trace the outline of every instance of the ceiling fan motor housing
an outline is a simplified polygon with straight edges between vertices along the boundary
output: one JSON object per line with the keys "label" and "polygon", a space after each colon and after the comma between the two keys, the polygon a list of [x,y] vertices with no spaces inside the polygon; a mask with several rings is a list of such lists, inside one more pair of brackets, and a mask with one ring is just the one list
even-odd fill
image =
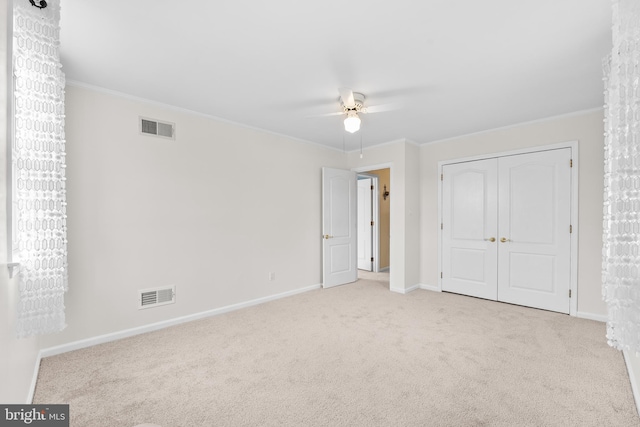
{"label": "ceiling fan motor housing", "polygon": [[365,95],[361,93],[355,92],[353,92],[354,106],[350,107],[345,106],[341,98],[340,103],[342,104],[341,105],[345,112],[352,111],[359,112],[363,107],[365,99]]}

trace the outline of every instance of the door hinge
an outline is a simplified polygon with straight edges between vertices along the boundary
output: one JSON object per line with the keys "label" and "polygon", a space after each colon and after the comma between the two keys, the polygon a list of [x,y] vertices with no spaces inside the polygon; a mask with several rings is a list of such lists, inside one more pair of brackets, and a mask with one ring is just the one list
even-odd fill
{"label": "door hinge", "polygon": [[441,174],[441,181],[443,181],[443,174]]}
{"label": "door hinge", "polygon": [[372,184],[370,187],[371,190],[374,190],[374,186]]}
{"label": "door hinge", "polygon": [[570,235],[572,232],[572,226],[571,224],[569,228],[570,230]]}
{"label": "door hinge", "polygon": [[570,159],[570,167],[573,167],[573,161],[574,160]]}
{"label": "door hinge", "polygon": [[573,297],[572,296],[572,292],[573,291],[569,290],[569,298]]}
{"label": "door hinge", "polygon": [[443,223],[441,223],[441,230],[443,230]]}
{"label": "door hinge", "polygon": [[374,260],[374,257],[371,257],[371,262],[375,261]]}
{"label": "door hinge", "polygon": [[373,219],[370,223],[371,226],[374,226],[374,222]]}
{"label": "door hinge", "polygon": [[443,273],[441,271],[441,278],[443,278]]}

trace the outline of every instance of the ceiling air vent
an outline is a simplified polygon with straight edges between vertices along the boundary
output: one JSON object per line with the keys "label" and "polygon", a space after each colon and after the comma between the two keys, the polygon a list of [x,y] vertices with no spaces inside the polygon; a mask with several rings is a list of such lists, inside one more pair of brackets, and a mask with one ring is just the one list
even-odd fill
{"label": "ceiling air vent", "polygon": [[138,301],[138,308],[141,309],[156,307],[162,305],[170,304],[175,302],[175,285],[170,287],[149,289],[139,290]]}
{"label": "ceiling air vent", "polygon": [[144,118],[140,117],[140,130],[141,134],[157,136],[170,139],[175,139],[175,125],[172,123],[164,122],[152,119]]}

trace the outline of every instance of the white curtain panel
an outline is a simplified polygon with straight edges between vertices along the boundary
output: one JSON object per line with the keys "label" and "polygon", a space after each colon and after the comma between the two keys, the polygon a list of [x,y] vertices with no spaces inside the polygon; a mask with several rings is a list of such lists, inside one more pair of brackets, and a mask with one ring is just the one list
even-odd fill
{"label": "white curtain panel", "polygon": [[607,338],[610,345],[621,350],[640,352],[640,0],[613,0],[613,46],[611,54],[605,61],[605,168],[603,274],[603,296],[608,308]]}
{"label": "white curtain panel", "polygon": [[61,331],[65,327],[64,294],[67,288],[66,190],[65,183],[64,88],[65,78],[61,70],[59,51],[59,25],[60,9],[59,0],[50,0],[46,8],[41,9],[33,6],[28,0],[15,0],[13,51],[15,87],[14,110],[15,115],[14,138],[11,157],[12,171],[12,225],[14,253],[21,264],[19,279],[20,287],[17,326],[17,336],[22,337]]}

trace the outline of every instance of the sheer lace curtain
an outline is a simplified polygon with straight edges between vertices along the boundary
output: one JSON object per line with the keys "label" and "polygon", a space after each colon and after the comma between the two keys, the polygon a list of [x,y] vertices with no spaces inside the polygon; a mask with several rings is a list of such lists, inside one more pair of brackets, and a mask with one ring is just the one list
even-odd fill
{"label": "sheer lace curtain", "polygon": [[12,175],[12,237],[13,253],[20,265],[17,333],[19,337],[56,332],[65,328],[64,295],[67,288],[66,193],[65,182],[64,88],[65,80],[59,57],[59,25],[60,9],[59,0],[50,0],[47,7],[42,9],[32,6],[29,0],[15,0],[13,49],[14,71],[14,138],[11,155]]}
{"label": "sheer lace curtain", "polygon": [[630,351],[640,354],[640,0],[613,0],[613,46],[611,54],[605,61],[605,168],[603,274],[603,296],[608,308],[607,336],[609,344],[617,349]]}

